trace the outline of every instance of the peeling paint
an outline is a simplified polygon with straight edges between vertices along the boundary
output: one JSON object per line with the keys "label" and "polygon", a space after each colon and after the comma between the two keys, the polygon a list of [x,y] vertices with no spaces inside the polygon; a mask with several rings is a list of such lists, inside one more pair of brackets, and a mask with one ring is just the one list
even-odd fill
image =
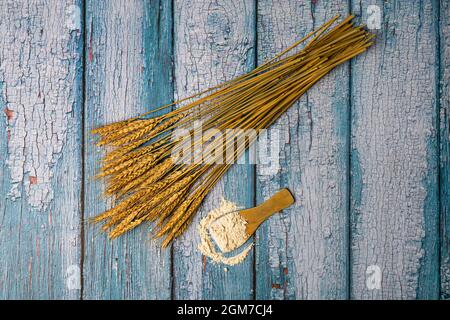
{"label": "peeling paint", "polygon": [[8,139],[6,164],[9,170],[11,188],[8,195],[12,201],[21,197],[24,191],[30,207],[41,210],[45,209],[54,197],[52,182],[54,168],[60,158],[66,139],[66,133],[69,125],[68,119],[74,103],[73,91],[76,74],[76,66],[79,56],[76,52],[74,37],[79,37],[79,33],[68,28],[63,18],[69,4],[59,1],[53,2],[51,6],[45,3],[33,2],[29,5],[12,1],[1,1],[0,12],[8,12],[0,22],[0,37],[6,45],[0,50],[0,80],[2,84],[2,97],[7,124]]}
{"label": "peeling paint", "polygon": [[31,185],[36,184],[37,184],[37,177],[35,176],[29,176],[29,181]]}
{"label": "peeling paint", "polygon": [[[85,1],[86,41],[86,89],[85,136],[87,141],[85,151],[85,176],[91,177],[98,173],[101,151],[94,144],[95,138],[89,131],[96,126],[132,116],[167,103],[172,100],[173,88],[170,78],[172,66],[172,1],[143,1],[115,0],[113,1]],[[171,250],[162,249],[157,241],[149,241],[148,228],[143,228],[114,241],[110,246],[107,238],[99,237],[96,228],[85,228],[85,259],[83,273],[87,275],[83,280],[84,299],[171,299]],[[85,183],[85,210],[87,219],[110,208],[114,201],[98,198],[105,186],[101,182],[86,178]]]}
{"label": "peeling paint", "polygon": [[[188,96],[242,74],[253,67],[253,40],[254,25],[253,20],[255,8],[253,2],[207,1],[177,0],[174,5],[175,24],[174,28],[175,76],[175,99]],[[248,207],[252,192],[246,182],[251,180],[251,171],[248,166],[236,165],[229,170],[208,196],[194,218],[190,228],[178,239],[174,248],[174,274],[176,290],[175,299],[195,299],[219,297],[223,299],[251,299],[252,277],[249,265],[251,258],[231,268],[225,279],[221,266],[208,262],[205,270],[202,264],[202,256],[197,250],[199,239],[195,229],[200,217],[218,205],[217,201],[222,197]],[[223,275],[220,279],[216,275]]]}
{"label": "peeling paint", "polygon": [[4,110],[7,120],[8,121],[12,120],[14,115],[14,111],[6,107]]}
{"label": "peeling paint", "polygon": [[[433,23],[433,3],[427,2],[421,9],[422,19],[414,13],[419,12],[419,5],[403,1],[394,6],[386,4],[383,17],[395,27],[395,34],[386,31],[378,35],[379,40],[363,57],[356,59],[352,72],[353,103],[352,146],[358,156],[351,161],[358,178],[353,180],[352,211],[352,299],[414,299],[434,296],[434,279],[431,275],[435,258],[433,251],[438,233],[435,229],[437,212],[436,189],[435,160],[428,160],[433,154],[428,146],[436,142],[434,113],[435,109],[435,59],[434,36],[431,32]],[[366,283],[366,269],[374,264],[382,270],[381,290],[370,290]],[[428,273],[422,281],[420,276],[422,272]],[[428,186],[426,181],[433,181]]]}
{"label": "peeling paint", "polygon": [[[279,161],[282,171],[272,176],[262,174],[261,167],[257,167],[258,195],[258,203],[268,198],[281,188],[288,187],[294,195],[296,203],[261,226],[257,236],[257,299],[345,299],[347,250],[345,238],[348,167],[348,154],[346,146],[348,138],[348,71],[341,67],[329,74],[313,87],[277,121],[268,131],[278,129],[280,146]],[[290,0],[277,1],[266,0],[258,2],[258,45],[259,65],[336,14],[344,14],[348,8],[339,1],[320,2],[313,5]],[[266,280],[268,273],[274,283],[280,284],[279,288],[271,287]]]}

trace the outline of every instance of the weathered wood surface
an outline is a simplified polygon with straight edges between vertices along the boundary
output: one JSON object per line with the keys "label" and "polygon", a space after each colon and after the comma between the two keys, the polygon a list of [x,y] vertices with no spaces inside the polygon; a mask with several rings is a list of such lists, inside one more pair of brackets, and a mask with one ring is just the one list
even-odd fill
{"label": "weathered wood surface", "polygon": [[[279,162],[280,170],[268,174],[263,166],[257,167],[257,203],[262,202],[281,188],[288,187],[296,199],[295,205],[274,216],[260,228],[257,239],[256,264],[257,279],[256,296],[261,299],[341,299],[347,298],[348,272],[347,258],[348,252],[347,230],[348,226],[348,194],[349,74],[348,65],[343,65],[321,81],[304,95],[271,129],[271,144],[279,143],[279,154],[270,155]],[[345,15],[348,10],[347,1],[311,2],[263,0],[258,2],[258,63],[263,62],[339,13]],[[279,133],[279,137],[273,135],[275,131]]]}
{"label": "weathered wood surface", "polygon": [[441,211],[441,229],[442,233],[441,246],[441,298],[446,299],[450,299],[450,3],[447,1],[442,1],[440,8],[440,22],[439,26],[440,34],[440,50],[438,53],[439,57],[440,75],[440,148],[440,189]]}
{"label": "weathered wood surface", "polygon": [[[438,70],[436,66],[437,12],[436,2],[405,1],[385,2],[377,2],[383,13],[383,23],[377,33],[376,45],[365,54],[355,59],[352,68],[352,110],[351,139],[352,143],[351,164],[351,299],[391,299],[438,298],[438,286],[439,224],[437,118],[437,88]],[[352,10],[366,18],[365,8],[356,2]],[[380,288],[374,288],[366,283],[380,276],[381,282]]]}
{"label": "weathered wood surface", "polygon": [[81,75],[82,41],[79,18],[75,13],[82,8],[79,1],[57,1],[50,3],[39,1],[0,1],[0,104],[5,116],[0,123],[1,138],[0,143],[0,299],[40,298],[75,299],[80,297],[80,225],[81,220],[80,199],[81,177]]}
{"label": "weathered wood surface", "polygon": [[[88,1],[86,13],[86,79],[85,122],[85,219],[100,213],[111,206],[113,200],[106,200],[101,197],[104,184],[91,178],[97,173],[102,149],[94,146],[95,138],[89,133],[94,127],[139,114],[153,107],[168,103],[172,100],[171,69],[172,59],[171,50],[171,3],[166,1],[157,2],[117,0],[109,1]],[[87,225],[85,229],[85,246],[83,278],[83,299],[167,299],[171,297],[170,282],[170,251],[163,250],[150,240],[148,227],[137,228],[128,234],[112,242],[103,234],[99,234],[99,228]]]}
{"label": "weathered wood surface", "polygon": [[[348,1],[238,0],[115,0],[15,1],[0,1],[0,107],[5,115],[0,125],[0,298],[103,299],[375,299],[450,298],[450,208],[449,70],[450,66],[449,1],[353,1],[350,9]],[[338,13],[354,12],[363,23],[368,23],[368,5],[378,5],[382,18],[375,46],[349,64],[340,66],[311,89],[270,131],[270,142],[279,141],[279,171],[272,172],[265,166],[235,165],[209,196],[188,231],[166,251],[150,240],[148,227],[140,227],[112,243],[95,227],[82,222],[110,207],[114,201],[102,199],[103,182],[94,180],[103,149],[95,147],[90,130],[98,125],[125,118],[185,96],[244,73]],[[243,264],[233,267],[212,264],[198,253],[197,222],[224,197],[246,207],[255,205],[286,185],[293,191],[298,203],[266,222],[255,238],[256,248]],[[381,287],[375,289],[377,266],[381,274]]]}
{"label": "weathered wood surface", "polygon": [[[253,1],[212,1],[174,0],[174,30],[175,88],[176,98],[183,98],[251,70],[254,65],[254,35],[255,7]],[[228,267],[211,263],[196,250],[199,242],[196,226],[202,216],[219,204],[222,197],[234,202],[241,206],[246,207],[253,205],[253,170],[250,165],[235,165],[223,178],[207,198],[183,237],[177,240],[173,246],[174,292],[174,299],[249,299],[253,297],[253,257],[252,253],[241,265]]]}

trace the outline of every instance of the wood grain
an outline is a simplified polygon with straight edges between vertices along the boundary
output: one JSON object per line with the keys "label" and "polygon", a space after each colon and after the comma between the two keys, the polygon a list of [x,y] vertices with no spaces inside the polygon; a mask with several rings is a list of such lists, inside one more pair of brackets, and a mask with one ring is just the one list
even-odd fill
{"label": "wood grain", "polygon": [[[91,129],[100,125],[127,118],[172,101],[173,92],[171,81],[172,59],[172,36],[171,4],[167,1],[118,1],[88,1],[86,17],[87,31],[86,78],[85,173],[85,218],[92,217],[113,205],[113,200],[105,200],[100,197],[104,186],[101,182],[92,179],[98,169],[102,149],[94,146],[95,139],[90,133]],[[85,231],[84,282],[84,299],[169,299],[171,294],[170,277],[170,251],[161,249],[158,245],[150,240],[148,225],[140,227],[112,242],[103,234],[99,234],[99,228],[88,225]]]}
{"label": "wood grain", "polygon": [[[0,299],[431,299],[450,299],[450,70],[450,1],[398,1],[192,0],[60,0],[2,0],[0,6],[0,106],[3,116],[0,126]],[[94,146],[95,138],[89,133],[92,128],[140,113],[215,85],[250,70],[338,13],[354,12],[362,24],[368,22],[370,4],[380,7],[381,24],[374,47],[350,63],[339,67],[319,82],[274,125],[268,136],[276,160],[279,170],[271,171],[268,165],[235,165],[213,190],[186,233],[167,251],[149,238],[149,226],[143,226],[112,242],[94,226],[82,222],[112,206],[115,200],[102,198],[103,182],[94,180],[104,150]],[[260,203],[285,186],[295,194],[297,204],[266,221],[255,236],[255,251],[240,265],[232,267],[213,264],[196,250],[199,242],[196,227],[201,216],[218,206],[222,196],[245,208]],[[377,268],[380,272],[381,288],[371,288]]]}
{"label": "wood grain", "polygon": [[447,1],[441,1],[440,6],[440,19],[438,19],[440,31],[440,51],[438,55],[440,62],[440,130],[440,190],[441,212],[441,229],[442,233],[441,244],[441,299],[450,299],[450,3]]}
{"label": "wood grain", "polygon": [[[237,76],[251,69],[254,64],[254,1],[250,0],[243,1],[175,0],[174,5],[175,82],[176,88],[176,98],[182,98]],[[253,206],[253,169],[248,165],[235,165],[218,184],[207,198],[186,233],[173,246],[174,286],[174,299],[248,299],[252,297],[253,281],[253,253],[239,266],[229,267],[213,264],[200,254],[197,248],[199,241],[196,227],[200,218],[219,205],[221,196],[244,207]]]}
{"label": "wood grain", "polygon": [[[351,297],[355,299],[391,299],[438,298],[438,254],[439,250],[438,209],[437,104],[436,38],[436,2],[406,1],[385,2],[377,1],[383,17],[383,23],[377,33],[376,44],[365,54],[356,58],[352,67],[352,139],[351,168],[352,172],[351,219]],[[354,3],[352,10],[366,21],[368,0],[361,3]],[[379,268],[381,279],[381,287],[377,288],[368,283],[377,276],[373,268]]]}
{"label": "wood grain", "polygon": [[80,199],[81,177],[81,74],[82,41],[80,16],[76,14],[81,11],[81,1],[52,1],[20,1],[0,1],[0,106],[5,116],[0,123],[0,198],[0,299],[75,299],[80,297],[80,230],[81,222]]}
{"label": "wood grain", "polygon": [[[267,174],[263,170],[264,166],[259,166],[257,172],[257,203],[262,202],[281,188],[287,187],[293,192],[296,202],[293,206],[274,216],[260,228],[257,238],[256,265],[257,279],[256,298],[261,299],[343,299],[347,297],[348,211],[348,164],[349,105],[348,89],[349,77],[348,64],[336,69],[312,88],[269,130],[273,134],[279,132],[279,138],[272,136],[272,143],[279,143],[279,171]],[[303,2],[284,0],[266,0],[258,2],[258,63],[261,63],[339,13],[345,15],[348,9],[347,1],[313,2]]]}

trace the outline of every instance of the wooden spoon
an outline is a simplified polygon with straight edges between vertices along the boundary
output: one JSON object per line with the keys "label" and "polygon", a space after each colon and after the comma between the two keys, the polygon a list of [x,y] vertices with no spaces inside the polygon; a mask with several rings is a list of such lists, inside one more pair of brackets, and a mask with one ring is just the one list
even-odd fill
{"label": "wooden spoon", "polygon": [[[242,246],[265,220],[275,213],[280,211],[288,207],[294,203],[294,198],[288,189],[283,189],[274,194],[270,199],[255,207],[238,211],[230,212],[225,214],[213,222],[209,230],[212,237],[221,251],[225,253],[230,252]],[[219,222],[226,217],[228,217],[232,214],[236,214],[241,216],[246,223],[245,228],[245,234],[241,234],[240,236],[228,238],[228,236],[223,236],[232,234],[233,230],[226,230],[232,226]]]}
{"label": "wooden spoon", "polygon": [[286,187],[277,192],[270,198],[261,204],[255,207],[243,210],[239,212],[242,217],[247,221],[246,229],[246,233],[250,236],[255,233],[255,232],[260,225],[262,223],[268,218],[272,215],[288,207],[293,204],[295,200],[290,191]]}

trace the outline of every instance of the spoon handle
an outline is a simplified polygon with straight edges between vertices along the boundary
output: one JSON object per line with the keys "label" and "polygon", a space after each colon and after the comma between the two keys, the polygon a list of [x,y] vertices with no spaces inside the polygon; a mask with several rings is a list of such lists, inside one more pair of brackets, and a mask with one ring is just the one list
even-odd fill
{"label": "spoon handle", "polygon": [[257,207],[259,212],[258,216],[263,221],[272,215],[288,207],[294,203],[294,199],[292,195],[288,189],[284,188],[279,191],[267,200],[261,204]]}
{"label": "spoon handle", "polygon": [[285,188],[280,190],[270,198],[261,204],[253,208],[247,209],[240,211],[240,214],[246,219],[247,223],[247,233],[250,235],[257,229],[259,225],[269,217],[275,213],[280,211],[288,207],[293,204],[295,200],[289,190]]}

